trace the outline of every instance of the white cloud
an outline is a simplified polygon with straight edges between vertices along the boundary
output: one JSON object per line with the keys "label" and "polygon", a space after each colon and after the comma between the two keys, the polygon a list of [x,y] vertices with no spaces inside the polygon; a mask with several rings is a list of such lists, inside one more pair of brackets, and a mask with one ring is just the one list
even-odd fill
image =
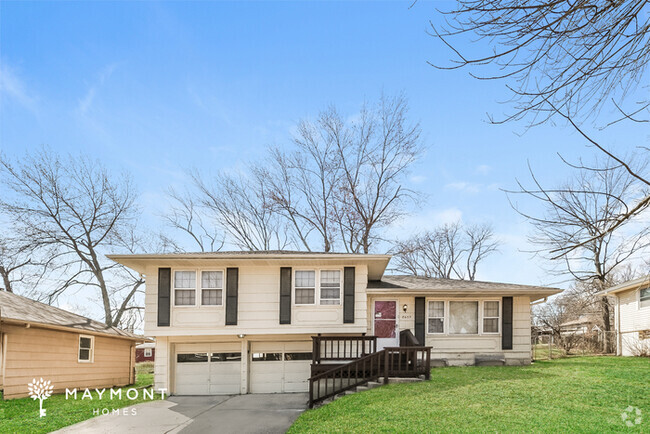
{"label": "white cloud", "polygon": [[463,192],[475,194],[480,192],[481,188],[481,184],[478,184],[466,182],[455,182],[451,183],[445,184],[445,188],[448,189],[455,190]]}
{"label": "white cloud", "polygon": [[78,105],[78,109],[82,114],[86,114],[91,108],[94,102],[97,92],[104,84],[108,80],[115,70],[118,65],[114,63],[106,66],[99,72],[97,80],[95,80],[94,84],[90,86],[84,96],[79,100]]}
{"label": "white cloud", "polygon": [[27,88],[24,82],[13,69],[12,69],[4,62],[0,62],[0,95],[5,95],[10,99],[16,102],[22,106],[34,112],[36,111],[36,98]]}
{"label": "white cloud", "polygon": [[484,175],[488,174],[492,169],[492,167],[488,165],[483,164],[478,166],[477,165],[476,172],[483,175]]}
{"label": "white cloud", "polygon": [[417,184],[423,183],[423,182],[427,180],[427,177],[422,175],[414,175],[409,178],[409,179],[412,183]]}

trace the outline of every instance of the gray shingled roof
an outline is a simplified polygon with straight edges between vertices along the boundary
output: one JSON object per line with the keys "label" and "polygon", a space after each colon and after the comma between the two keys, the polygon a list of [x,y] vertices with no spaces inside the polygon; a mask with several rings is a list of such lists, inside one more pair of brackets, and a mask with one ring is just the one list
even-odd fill
{"label": "gray shingled roof", "polygon": [[4,291],[0,291],[0,320],[10,320],[19,321],[27,323],[48,325],[60,327],[65,327],[93,333],[98,333],[120,337],[135,339],[144,337],[113,327],[109,327],[102,323],[62,309],[52,306],[12,293]]}
{"label": "gray shingled roof", "polygon": [[548,287],[514,284],[491,282],[463,280],[435,278],[407,275],[384,275],[380,281],[372,281],[368,282],[368,289],[380,289],[401,291],[405,291],[409,290],[413,291],[452,292],[472,292],[476,291],[487,292],[502,292],[506,291],[519,292],[542,293],[558,293],[562,291],[561,289]]}

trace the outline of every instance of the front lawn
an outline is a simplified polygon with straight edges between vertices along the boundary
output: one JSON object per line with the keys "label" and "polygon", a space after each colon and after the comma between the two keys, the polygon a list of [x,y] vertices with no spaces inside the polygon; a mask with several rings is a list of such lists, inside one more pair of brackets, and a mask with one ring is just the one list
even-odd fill
{"label": "front lawn", "polygon": [[[30,398],[23,398],[4,401],[0,401],[0,433],[47,433],[82,421],[96,416],[93,411],[110,411],[150,400],[143,398],[142,390],[138,390],[138,398],[130,401],[126,396],[126,391],[131,388],[138,388],[152,384],[153,375],[137,369],[137,379],[135,385],[122,388],[122,398],[109,399],[110,389],[103,393],[101,401],[96,392],[92,393],[94,399],[80,399],[83,391],[79,392],[76,400],[71,397],[66,400],[65,394],[59,394],[51,396],[42,403],[47,412],[46,417],[39,418],[39,402]],[[156,395],[156,399],[160,399],[160,395]]]}
{"label": "front lawn", "polygon": [[[308,432],[580,432],[650,432],[650,359],[610,357],[577,357],[550,361],[540,361],[525,367],[451,367],[432,370],[431,381],[411,384],[391,384],[368,391],[344,397],[320,408],[303,413],[291,428],[289,433]],[[621,415],[630,406],[642,410],[642,423],[629,428],[625,425]]]}

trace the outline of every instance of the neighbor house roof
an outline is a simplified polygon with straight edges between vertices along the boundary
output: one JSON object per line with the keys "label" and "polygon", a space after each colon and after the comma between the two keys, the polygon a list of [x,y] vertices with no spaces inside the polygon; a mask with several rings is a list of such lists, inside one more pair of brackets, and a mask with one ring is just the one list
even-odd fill
{"label": "neighbor house roof", "polygon": [[29,298],[5,291],[0,291],[0,322],[6,322],[24,324],[59,329],[70,329],[91,334],[99,334],[128,339],[142,341],[148,340],[143,337],[114,327],[110,327],[102,323],[68,311],[33,300]]}
{"label": "neighbor house roof", "polygon": [[492,295],[505,296],[526,295],[530,296],[532,301],[553,295],[562,292],[562,289],[547,287],[504,283],[464,280],[435,278],[407,275],[385,275],[378,281],[368,281],[368,293],[420,293],[424,295],[446,295],[463,296]]}
{"label": "neighbor house roof", "polygon": [[640,278],[628,281],[604,290],[597,293],[594,295],[605,296],[610,295],[633,289],[636,289],[642,286],[650,285],[650,275],[647,275]]}
{"label": "neighbor house roof", "polygon": [[589,324],[593,324],[598,322],[598,319],[597,314],[584,314],[586,315],[581,315],[578,319],[570,321],[565,322],[559,325],[562,327],[565,327],[577,325]]}
{"label": "neighbor house roof", "polygon": [[228,266],[239,266],[242,260],[252,264],[267,264],[271,262],[285,266],[294,266],[303,262],[327,264],[364,263],[368,265],[368,274],[370,279],[380,279],[384,272],[392,255],[380,254],[366,254],[294,251],[284,250],[266,250],[262,251],[231,251],[153,254],[113,254],[107,255],[108,258],[144,274],[148,264],[155,263],[157,267],[188,265],[218,260],[221,265]]}

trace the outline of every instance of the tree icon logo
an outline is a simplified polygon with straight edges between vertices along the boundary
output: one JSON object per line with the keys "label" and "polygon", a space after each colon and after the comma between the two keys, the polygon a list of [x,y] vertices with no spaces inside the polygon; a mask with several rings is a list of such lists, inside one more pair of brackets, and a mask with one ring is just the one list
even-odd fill
{"label": "tree icon logo", "polygon": [[46,381],[42,378],[41,377],[39,381],[33,379],[32,383],[28,383],[28,389],[30,393],[30,397],[35,400],[38,399],[40,404],[40,418],[46,416],[46,409],[43,409],[43,401],[51,396],[53,390],[53,386],[50,380]]}

